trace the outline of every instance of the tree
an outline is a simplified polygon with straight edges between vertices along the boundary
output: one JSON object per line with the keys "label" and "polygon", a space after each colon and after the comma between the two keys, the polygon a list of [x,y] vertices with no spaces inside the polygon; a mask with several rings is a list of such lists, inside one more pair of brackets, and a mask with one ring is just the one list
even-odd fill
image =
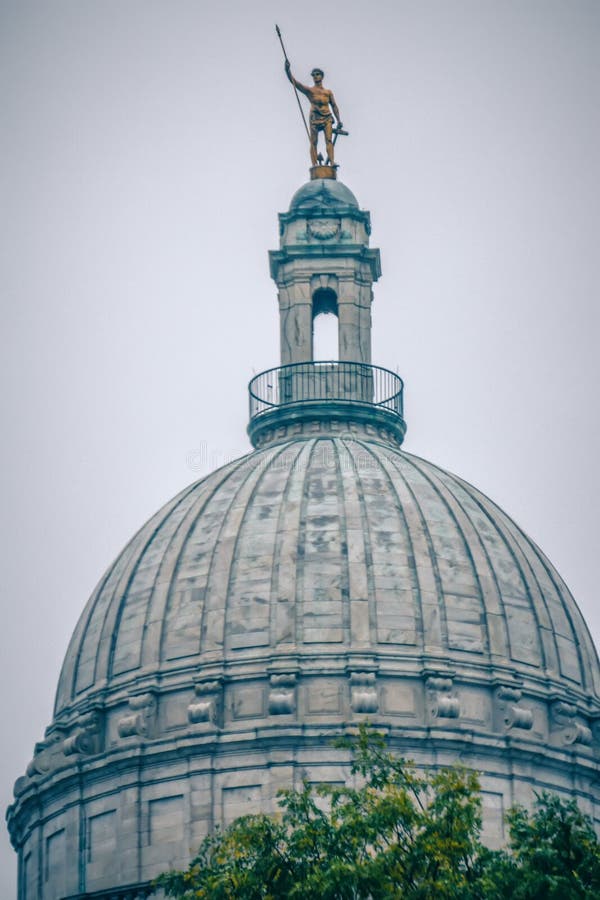
{"label": "tree", "polygon": [[510,833],[509,850],[495,854],[489,859],[485,878],[486,897],[492,900],[563,900],[597,900],[600,896],[600,846],[590,819],[582,814],[575,801],[566,801],[544,791],[536,800],[534,811],[530,814],[521,806],[512,807],[507,816]]}
{"label": "tree", "polygon": [[383,900],[388,897],[409,900],[563,900],[600,897],[600,852],[593,828],[574,804],[543,794],[532,816],[518,806],[509,813],[510,847],[505,851],[490,851],[481,842],[481,796],[476,773],[456,766],[420,776],[411,764],[386,752],[383,736],[362,725],[355,740],[337,742],[351,749],[354,787],[303,784],[302,789],[279,792],[280,813],[273,816],[262,814],[240,817],[229,827],[205,838],[187,871],[165,873],[157,881],[169,897],[192,900],[308,900]]}

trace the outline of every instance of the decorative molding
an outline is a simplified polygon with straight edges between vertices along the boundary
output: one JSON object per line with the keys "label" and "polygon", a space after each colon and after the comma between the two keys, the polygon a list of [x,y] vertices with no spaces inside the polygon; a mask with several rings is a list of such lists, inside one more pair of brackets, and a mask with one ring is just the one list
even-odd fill
{"label": "decorative molding", "polygon": [[495,694],[494,715],[496,731],[508,731],[514,729],[531,730],[534,723],[534,717],[533,710],[529,707],[518,705],[522,697],[521,689],[512,685],[500,685],[496,690]]}
{"label": "decorative molding", "polygon": [[572,725],[564,729],[562,736],[563,740],[566,745],[579,744],[586,746],[592,745],[593,737],[592,732],[590,728],[578,722],[574,722]]}
{"label": "decorative molding", "polygon": [[570,746],[577,743],[586,746],[592,745],[593,740],[593,735],[592,730],[581,722],[575,721],[577,714],[577,707],[574,705],[562,700],[556,700],[552,703],[551,710],[551,718],[554,734],[563,745]]}
{"label": "decorative molding", "polygon": [[460,714],[460,703],[453,690],[453,677],[445,674],[426,675],[426,688],[429,712],[432,719],[448,718],[451,719],[459,718]]}
{"label": "decorative molding", "polygon": [[93,711],[80,716],[76,729],[65,739],[62,745],[65,756],[78,755],[92,755],[101,752],[101,731],[102,719],[99,711]]}
{"label": "decorative molding", "polygon": [[[301,436],[312,437],[324,434],[343,437],[348,439],[366,437],[376,438],[397,448],[402,444],[398,427],[393,429],[360,421],[359,416],[355,419],[347,418],[349,402],[344,407],[346,418],[321,417],[316,412],[313,418],[307,415],[304,420],[298,415],[299,410],[288,407],[279,407],[273,417],[285,421],[262,428],[262,421],[251,423],[256,433],[251,436],[257,450],[270,444]],[[403,425],[402,436],[405,429]]]}
{"label": "decorative molding", "polygon": [[552,705],[552,716],[554,721],[558,724],[564,724],[569,722],[576,716],[577,712],[576,706],[565,701],[561,700],[555,700]]}
{"label": "decorative molding", "polygon": [[293,714],[296,709],[296,675],[292,673],[287,674],[272,674],[270,677],[270,688],[268,698],[268,711],[270,715]]}
{"label": "decorative molding", "polygon": [[341,230],[341,219],[336,219],[319,218],[317,219],[309,219],[306,226],[308,235],[318,241],[328,241],[338,236]]}
{"label": "decorative molding", "polygon": [[187,713],[189,724],[204,724],[213,727],[219,727],[222,708],[222,683],[218,680],[195,683],[194,690],[197,698],[187,706]]}
{"label": "decorative molding", "polygon": [[[57,767],[63,758],[63,741],[66,733],[64,729],[58,729],[53,731],[42,741],[36,743],[34,747],[34,754],[33,758],[27,766],[25,775],[27,779],[31,779],[41,776],[45,776]],[[21,791],[25,786],[21,781],[18,786]],[[17,782],[14,787],[17,788]]]}
{"label": "decorative molding", "polygon": [[149,738],[153,736],[156,720],[157,703],[154,693],[151,692],[130,697],[128,703],[131,713],[120,718],[117,725],[118,734],[122,738],[132,737]]}
{"label": "decorative molding", "polygon": [[376,686],[376,674],[372,672],[352,672],[350,675],[351,697],[351,708],[354,713],[365,714],[371,714],[377,712],[379,708],[379,704]]}

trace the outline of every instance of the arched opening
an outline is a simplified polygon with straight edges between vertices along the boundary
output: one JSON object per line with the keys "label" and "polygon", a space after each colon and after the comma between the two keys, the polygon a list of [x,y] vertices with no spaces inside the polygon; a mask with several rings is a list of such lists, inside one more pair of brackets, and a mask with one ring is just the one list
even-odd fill
{"label": "arched opening", "polygon": [[312,357],[314,361],[339,360],[339,335],[338,306],[336,293],[331,288],[320,288],[315,291],[312,300]]}

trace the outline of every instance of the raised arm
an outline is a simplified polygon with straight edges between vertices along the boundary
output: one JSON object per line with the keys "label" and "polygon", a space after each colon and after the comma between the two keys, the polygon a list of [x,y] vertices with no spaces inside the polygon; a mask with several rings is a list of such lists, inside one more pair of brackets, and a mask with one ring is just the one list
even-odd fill
{"label": "raised arm", "polygon": [[285,71],[289,81],[293,84],[295,88],[310,98],[311,96],[311,92],[310,88],[302,84],[296,80],[293,76],[291,72],[291,66],[290,62],[286,58],[285,65]]}

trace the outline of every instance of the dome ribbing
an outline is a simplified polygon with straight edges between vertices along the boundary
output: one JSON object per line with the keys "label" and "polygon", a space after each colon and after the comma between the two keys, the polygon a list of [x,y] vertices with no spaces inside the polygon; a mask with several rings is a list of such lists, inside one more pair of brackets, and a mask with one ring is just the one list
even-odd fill
{"label": "dome ribbing", "polygon": [[[381,658],[392,657],[399,668],[444,661],[455,667],[507,669],[547,684],[562,681],[578,692],[599,695],[596,655],[585,624],[567,588],[543,554],[496,505],[464,481],[416,457],[373,441],[324,438],[283,443],[229,464],[181,493],[143,527],[108,571],[90,601],[75,632],[61,674],[56,703],[56,714],[147,674],[179,677],[182,668],[213,664],[216,652],[231,669],[246,658],[374,651]],[[363,606],[360,629],[353,620],[353,604]]]}

